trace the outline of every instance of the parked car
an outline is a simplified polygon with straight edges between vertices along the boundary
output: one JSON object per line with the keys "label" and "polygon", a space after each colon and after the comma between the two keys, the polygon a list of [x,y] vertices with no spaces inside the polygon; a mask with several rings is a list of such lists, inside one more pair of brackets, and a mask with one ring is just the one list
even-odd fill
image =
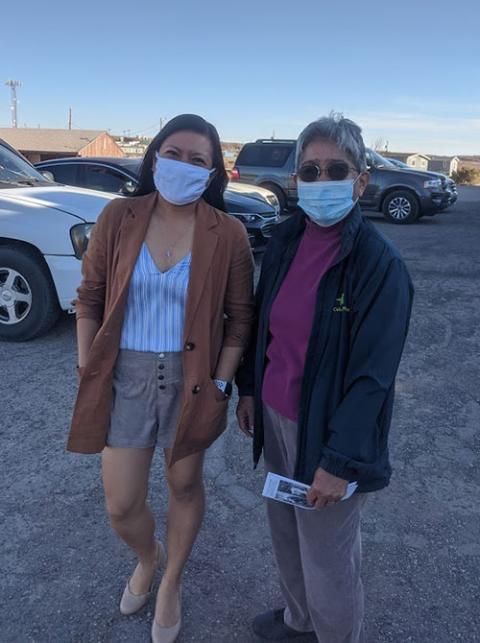
{"label": "parked car", "polygon": [[[110,192],[114,192],[128,196],[134,192],[141,165],[143,159],[113,158],[62,158],[37,163],[36,167],[40,172],[45,173],[57,183]],[[240,220],[246,226],[252,248],[257,251],[263,249],[279,220],[280,207],[277,199],[274,194],[256,186],[239,186],[230,184],[225,192],[225,200],[227,211]]]}
{"label": "parked car", "polygon": [[[399,224],[414,223],[420,216],[436,214],[450,205],[455,197],[442,176],[410,169],[400,169],[372,150],[367,149],[367,162],[370,175],[370,182],[360,202],[363,208],[382,212],[389,221]],[[297,192],[294,177],[294,169],[296,140],[259,139],[255,142],[245,144],[240,152],[232,172],[232,180],[256,184],[267,188],[276,194],[282,209],[297,205]]]}
{"label": "parked car", "polygon": [[364,207],[376,210],[381,210],[386,218],[394,223],[412,223],[422,216],[432,216],[443,210],[456,200],[456,195],[449,189],[446,178],[440,174],[417,170],[412,168],[399,168],[373,150],[367,148],[367,162],[371,178],[360,202]]}
{"label": "parked car", "polygon": [[[454,180],[450,177],[444,174],[430,171],[426,172],[430,175],[442,178],[446,184],[446,189],[450,192],[450,196],[448,202],[443,209],[447,208],[454,204],[458,198],[458,189],[456,184]],[[414,170],[409,165],[400,160],[391,158],[387,156],[382,155],[382,157],[387,159],[391,163],[397,167],[401,169]]]}
{"label": "parked car", "polygon": [[238,181],[258,185],[273,192],[278,200],[282,211],[289,207],[297,205],[297,193],[294,180],[295,162],[295,153],[296,141],[288,139],[283,140],[277,139],[260,139],[255,142],[245,144],[240,151],[231,174],[231,181]]}
{"label": "parked car", "polygon": [[399,168],[404,169],[413,169],[408,164],[401,161],[397,159],[394,159],[384,155],[381,155],[382,157],[383,158],[393,165]]}
{"label": "parked car", "polygon": [[72,310],[72,302],[81,278],[81,258],[87,246],[91,230],[98,216],[105,206],[115,195],[52,184],[12,147],[0,140],[0,340],[27,340],[47,332],[55,323],[61,310]]}

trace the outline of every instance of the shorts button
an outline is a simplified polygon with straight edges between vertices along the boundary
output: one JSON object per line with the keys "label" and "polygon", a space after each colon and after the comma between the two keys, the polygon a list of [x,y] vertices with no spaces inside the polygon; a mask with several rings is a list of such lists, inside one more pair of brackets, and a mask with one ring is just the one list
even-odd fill
{"label": "shorts button", "polygon": [[164,376],[163,375],[159,375],[158,378],[160,380],[164,380]]}
{"label": "shorts button", "polygon": [[189,343],[186,343],[185,348],[186,351],[190,351],[194,350],[195,346],[195,344],[191,342],[187,342]]}
{"label": "shorts button", "polygon": [[160,353],[159,356],[159,358],[163,359],[165,358],[165,354],[164,353]]}
{"label": "shorts button", "polygon": [[193,395],[194,394],[198,394],[200,391],[200,387],[199,385],[195,385],[192,390]]}
{"label": "shorts button", "polygon": [[165,365],[163,364],[159,364],[158,367],[159,370],[163,370],[165,367]]}
{"label": "shorts button", "polygon": [[166,386],[164,385],[160,385],[159,388],[161,390],[165,390]]}

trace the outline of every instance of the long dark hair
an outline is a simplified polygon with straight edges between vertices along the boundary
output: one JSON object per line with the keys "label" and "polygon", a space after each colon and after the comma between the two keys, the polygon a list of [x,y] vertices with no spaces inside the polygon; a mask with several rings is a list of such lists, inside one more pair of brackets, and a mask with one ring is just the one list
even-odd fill
{"label": "long dark hair", "polygon": [[211,142],[213,155],[213,167],[216,173],[202,196],[207,203],[216,208],[225,211],[225,206],[223,194],[228,182],[228,176],[225,169],[220,140],[218,133],[215,127],[200,116],[191,114],[184,114],[175,117],[167,123],[151,142],[145,153],[139,175],[137,187],[133,196],[142,196],[154,192],[156,188],[153,179],[153,167],[155,154],[167,138],[178,131],[192,131],[208,138]]}

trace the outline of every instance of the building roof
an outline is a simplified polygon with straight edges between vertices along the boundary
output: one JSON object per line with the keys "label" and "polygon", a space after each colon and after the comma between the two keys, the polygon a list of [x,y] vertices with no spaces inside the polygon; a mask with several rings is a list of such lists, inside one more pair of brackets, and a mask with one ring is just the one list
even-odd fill
{"label": "building roof", "polygon": [[412,156],[419,156],[429,160],[430,158],[429,156],[416,152],[398,152],[384,151],[380,153],[387,158],[390,157],[396,159],[403,160],[401,159],[406,158]]}
{"label": "building roof", "polygon": [[453,155],[454,156],[436,155],[430,155],[430,159],[436,161],[449,161],[449,162],[455,159],[458,159],[458,157]]}
{"label": "building roof", "polygon": [[19,151],[40,152],[51,152],[55,153],[64,152],[76,153],[105,132],[102,130],[79,130],[57,129],[29,128],[0,128],[0,139],[3,139],[13,147]]}

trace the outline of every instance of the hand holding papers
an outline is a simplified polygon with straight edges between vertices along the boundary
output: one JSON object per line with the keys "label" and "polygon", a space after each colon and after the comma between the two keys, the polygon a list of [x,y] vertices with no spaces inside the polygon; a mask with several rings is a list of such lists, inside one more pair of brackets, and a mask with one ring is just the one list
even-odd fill
{"label": "hand holding papers", "polygon": [[[262,495],[267,498],[293,505],[297,507],[310,510],[315,508],[307,502],[307,493],[310,487],[303,483],[272,473],[268,473],[265,483]],[[347,491],[342,501],[347,499],[353,494],[357,487],[357,482],[350,482],[347,487]]]}

